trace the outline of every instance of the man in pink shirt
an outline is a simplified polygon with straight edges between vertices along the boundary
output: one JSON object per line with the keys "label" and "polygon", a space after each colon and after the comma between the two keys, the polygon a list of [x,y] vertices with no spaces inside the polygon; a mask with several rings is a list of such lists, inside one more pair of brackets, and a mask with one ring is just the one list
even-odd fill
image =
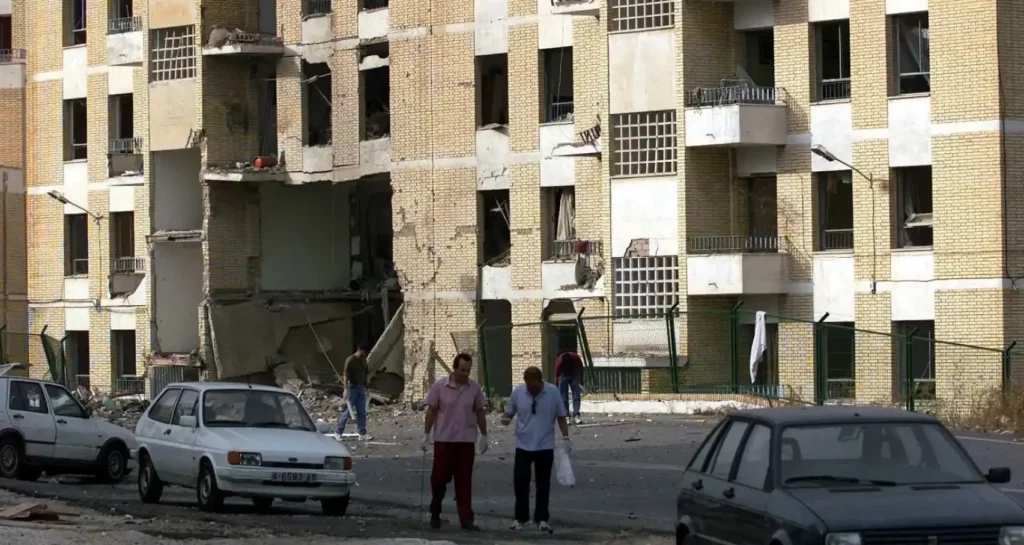
{"label": "man in pink shirt", "polygon": [[478,442],[478,427],[480,454],[484,454],[488,449],[485,398],[479,385],[469,378],[472,367],[472,357],[467,354],[458,354],[453,361],[453,373],[446,379],[439,379],[432,386],[427,397],[427,410],[425,420],[425,434],[420,448],[426,453],[432,431],[434,435],[434,459],[431,477],[432,498],[430,508],[431,528],[441,528],[440,513],[448,482],[454,476],[455,498],[462,529],[478,532],[471,505],[472,491],[472,473],[475,455],[474,443]]}

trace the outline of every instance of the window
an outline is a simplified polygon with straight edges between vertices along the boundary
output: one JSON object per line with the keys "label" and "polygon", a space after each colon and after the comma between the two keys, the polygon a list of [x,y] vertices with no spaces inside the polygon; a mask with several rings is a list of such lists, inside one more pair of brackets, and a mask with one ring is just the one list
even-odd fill
{"label": "window", "polygon": [[89,379],[90,371],[89,331],[67,331],[67,345],[65,351],[70,361],[68,369],[69,383],[76,387],[80,386],[89,389],[90,385]]}
{"label": "window", "polygon": [[304,15],[308,16],[326,14],[332,13],[332,0],[304,0],[303,4],[304,10]]}
{"label": "window", "polygon": [[65,161],[83,160],[87,159],[87,143],[88,139],[87,122],[87,112],[86,99],[77,99],[65,100],[63,104],[63,128],[65,149],[64,156]]}
{"label": "window", "polygon": [[916,422],[880,422],[872,423],[791,426],[784,429],[781,436],[783,445],[790,444],[795,455],[783,459],[779,467],[784,486],[809,486],[820,487],[823,482],[840,485],[847,481],[852,485],[860,481],[886,481],[901,485],[982,482],[983,478],[947,430],[939,424]]}
{"label": "window", "polygon": [[705,439],[696,453],[690,461],[687,468],[698,471],[703,471],[706,459],[708,458],[708,454],[715,445],[717,439],[721,433],[728,425],[728,421],[721,421]]}
{"label": "window", "polygon": [[894,71],[896,78],[895,85],[896,94],[930,93],[930,62],[929,23],[928,12],[917,13],[900,15],[893,18],[894,40]]}
{"label": "window", "polygon": [[209,427],[252,427],[285,428],[308,431],[315,431],[315,426],[293,394],[246,389],[244,390],[209,390],[203,394],[203,424]]}
{"label": "window", "polygon": [[0,51],[9,50],[13,49],[12,30],[12,17],[8,15],[6,16],[0,16]]}
{"label": "window", "polygon": [[10,390],[9,409],[15,411],[22,411],[43,414],[48,414],[49,410],[40,384],[20,381],[11,381],[10,386]]}
{"label": "window", "polygon": [[678,256],[650,256],[648,257],[617,257],[612,260],[614,284],[614,312],[617,317],[644,317],[661,315],[678,301],[679,279]]}
{"label": "window", "polygon": [[775,83],[774,50],[774,32],[772,28],[744,32],[745,42],[745,58],[744,67],[748,75],[755,85],[761,87],[774,87]]}
{"label": "window", "polygon": [[508,54],[497,54],[495,55],[476,56],[477,100],[477,127],[485,127],[491,125],[509,125],[508,78]]}
{"label": "window", "polygon": [[328,63],[309,63],[301,61],[306,132],[304,146],[328,146],[332,141],[332,74]]}
{"label": "window", "polygon": [[141,31],[141,19],[133,16],[133,8],[131,0],[110,0],[110,12],[108,22],[108,34],[117,34],[137,31]]}
{"label": "window", "polygon": [[850,63],[850,26],[848,20],[842,20],[819,23],[815,24],[817,51],[817,73],[818,77],[817,94],[817,100],[821,101],[847,99],[851,97]]}
{"label": "window", "polygon": [[541,51],[542,61],[542,76],[541,81],[544,106],[541,123],[564,122],[573,121],[574,106],[573,50],[571,46],[562,48],[546,49]]}
{"label": "window", "polygon": [[674,0],[609,0],[609,6],[610,32],[665,28],[674,26],[675,4]]}
{"label": "window", "polygon": [[575,221],[575,192],[573,186],[566,187],[542,188],[543,203],[541,209],[547,211],[546,224],[543,229],[547,236],[546,259],[565,260],[573,259],[577,256]]}
{"label": "window", "polygon": [[484,265],[507,265],[510,261],[511,242],[510,209],[509,190],[495,190],[493,191],[479,191],[480,201],[483,208],[482,212],[484,229],[482,235],[483,261]]}
{"label": "window", "polygon": [[114,366],[114,375],[116,378],[133,377],[137,376],[136,345],[136,332],[133,330],[111,330],[112,355]]}
{"label": "window", "polygon": [[360,0],[360,10],[373,10],[385,8],[389,6],[388,0]]}
{"label": "window", "polygon": [[183,390],[177,403],[174,412],[171,424],[176,425],[180,425],[181,416],[197,416],[196,412],[198,404],[199,393],[193,390]]}
{"label": "window", "polygon": [[931,247],[933,243],[932,172],[930,166],[893,169],[896,191],[895,202],[896,244],[897,248],[919,247]]}
{"label": "window", "polygon": [[150,82],[154,82],[190,78],[195,78],[195,59],[196,51],[193,25],[172,28],[160,29],[151,31],[151,41]]}
{"label": "window", "polygon": [[854,249],[853,196],[852,173],[848,171],[816,172],[819,234],[818,249],[824,251],[837,250],[850,250]]}
{"label": "window", "polygon": [[755,425],[748,437],[745,444],[736,475],[734,480],[740,484],[754,488],[762,489],[766,487],[770,464],[771,448],[771,430],[765,425]]}
{"label": "window", "polygon": [[45,387],[53,407],[53,412],[57,416],[83,419],[88,418],[88,414],[75,398],[63,387],[49,384]]}
{"label": "window", "polygon": [[[897,364],[896,374],[897,382],[896,388],[898,399],[904,399],[907,394],[907,387],[911,389],[910,394],[916,399],[935,399],[935,321],[901,321],[893,323],[895,360]],[[908,369],[905,339],[913,333],[911,344],[911,364]],[[911,383],[907,384],[907,374],[909,370]]]}
{"label": "window", "polygon": [[64,215],[65,221],[65,276],[76,276],[87,275],[89,271],[88,224],[88,216],[83,213],[78,214],[68,214]]}
{"label": "window", "polygon": [[[388,65],[373,69],[360,71],[362,88],[363,110],[363,140],[371,140],[385,137],[390,135],[390,69]],[[384,59],[388,57],[388,50],[384,48],[383,53]],[[386,46],[386,43],[379,45]]]}
{"label": "window", "polygon": [[135,272],[134,261],[135,246],[134,231],[134,212],[115,212],[110,214],[111,244],[111,250],[114,261],[112,273],[126,273]]}
{"label": "window", "polygon": [[181,389],[168,389],[160,397],[152,406],[148,414],[149,418],[155,421],[163,423],[170,423],[172,418],[176,402]]}
{"label": "window", "polygon": [[743,421],[733,421],[719,445],[713,456],[711,463],[708,469],[710,474],[723,480],[728,478],[734,460],[741,440],[748,427],[748,423]]}
{"label": "window", "polygon": [[612,175],[621,177],[634,176],[650,176],[676,173],[677,140],[676,131],[676,111],[669,111],[616,114],[611,115],[612,139]]}
{"label": "window", "polygon": [[64,24],[65,34],[63,46],[69,47],[87,44],[86,23],[87,12],[86,5],[86,0],[64,0],[63,4]]}
{"label": "window", "polygon": [[823,352],[825,359],[823,367],[824,375],[824,391],[819,393],[819,398],[823,394],[825,400],[842,400],[855,398],[855,331],[853,322],[831,322],[823,325],[816,330],[816,334],[823,337],[820,341],[823,345]]}
{"label": "window", "polygon": [[110,95],[108,101],[109,123],[109,135],[111,140],[110,153],[134,153],[139,152],[133,147],[134,127],[133,94]]}

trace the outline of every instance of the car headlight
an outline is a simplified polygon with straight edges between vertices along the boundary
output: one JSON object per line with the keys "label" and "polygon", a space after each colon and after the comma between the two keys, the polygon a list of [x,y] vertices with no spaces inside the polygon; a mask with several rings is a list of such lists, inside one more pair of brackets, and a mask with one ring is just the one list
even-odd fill
{"label": "car headlight", "polygon": [[1020,545],[1024,544],[1024,527],[1020,526],[1009,526],[1001,528],[999,539],[999,545]]}
{"label": "car headlight", "polygon": [[825,545],[861,545],[862,541],[859,533],[849,532],[845,532],[841,533],[830,533],[826,535]]}
{"label": "car headlight", "polygon": [[326,457],[324,463],[325,470],[352,470],[352,459],[349,457]]}
{"label": "car headlight", "polygon": [[227,457],[228,463],[231,465],[254,466],[262,466],[262,461],[261,454],[257,453],[245,452],[229,451]]}

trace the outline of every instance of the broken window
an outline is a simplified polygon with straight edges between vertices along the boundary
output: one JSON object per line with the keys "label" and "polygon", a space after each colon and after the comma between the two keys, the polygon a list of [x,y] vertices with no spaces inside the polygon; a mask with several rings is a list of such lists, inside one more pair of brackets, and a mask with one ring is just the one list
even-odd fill
{"label": "broken window", "polygon": [[818,80],[817,91],[817,100],[821,101],[845,99],[849,99],[851,95],[850,64],[850,25],[848,20],[815,23]]}
{"label": "broken window", "polygon": [[132,0],[110,0],[110,10],[108,22],[108,34],[117,34],[137,31],[141,31],[141,19],[134,17],[133,11]]}
{"label": "broken window", "polygon": [[[360,71],[362,86],[364,133],[362,140],[372,140],[390,135],[390,70],[388,65]],[[384,47],[374,51],[368,51],[365,57],[361,61],[361,66],[369,64],[382,63],[388,58],[387,44],[383,43]]]}
{"label": "broken window", "polygon": [[[893,341],[894,360],[896,363],[897,399],[905,400],[908,386],[914,399],[935,399],[935,321],[896,321],[892,323],[894,336]],[[907,351],[906,340],[912,335],[910,342],[911,357],[909,369],[907,365]],[[908,370],[910,374],[910,384],[908,384],[907,376]]]}
{"label": "broken window", "polygon": [[748,249],[752,250],[767,249],[778,249],[775,240],[778,234],[777,207],[777,182],[775,176],[770,177],[760,177],[746,178],[741,181],[745,184],[747,215],[747,234],[751,239],[747,244]]}
{"label": "broken window", "polygon": [[675,4],[674,0],[609,0],[610,24],[610,32],[624,31],[648,30],[674,26]]}
{"label": "broken window", "polygon": [[546,123],[573,121],[574,106],[573,51],[572,47],[558,48],[541,50],[543,71],[542,81],[545,104],[542,121]]}
{"label": "broken window", "polygon": [[178,27],[154,30],[151,33],[151,41],[150,82],[163,81],[190,78],[195,78],[195,59],[196,51],[195,44],[194,27],[190,25]]}
{"label": "broken window", "polygon": [[135,272],[134,259],[135,251],[134,228],[134,212],[115,212],[110,214],[110,240],[112,256],[114,260],[113,273]]}
{"label": "broken window", "polygon": [[931,166],[894,169],[896,184],[895,216],[896,220],[896,240],[897,248],[918,247],[931,247],[933,243],[932,172]]}
{"label": "broken window", "polygon": [[[12,19],[10,15],[5,16],[0,16],[0,51],[5,52],[13,49],[12,28]],[[2,53],[0,53],[0,62],[4,62]]]}
{"label": "broken window", "polygon": [[611,115],[612,137],[612,176],[646,176],[670,174],[676,173],[677,142],[676,131],[676,110],[668,111],[615,114]]}
{"label": "broken window", "polygon": [[930,93],[930,57],[929,34],[929,20],[927,12],[916,13],[899,15],[893,18],[894,40],[894,58],[895,88],[897,94]]}
{"label": "broken window", "polygon": [[745,58],[744,67],[746,78],[752,81],[757,87],[774,87],[775,83],[774,77],[775,73],[774,60],[774,33],[772,28],[745,32]]}
{"label": "broken window", "polygon": [[304,0],[303,4],[305,16],[311,16],[331,13],[332,9],[332,0]]}
{"label": "broken window", "polygon": [[484,265],[508,264],[510,259],[511,239],[511,231],[509,197],[509,190],[481,191],[480,193],[483,210],[483,261]]}
{"label": "broken window", "polygon": [[63,107],[63,128],[65,148],[64,161],[82,160],[87,159],[87,139],[88,135],[87,124],[86,98],[65,100]]}
{"label": "broken window", "polygon": [[331,71],[327,63],[308,63],[302,60],[302,78],[304,92],[306,136],[305,146],[326,146],[332,143],[332,105],[331,100],[332,94]]}
{"label": "broken window", "polygon": [[89,331],[66,331],[67,338],[65,352],[68,356],[69,362],[67,373],[69,379],[69,383],[76,387],[80,386],[89,389],[90,385],[89,381],[90,369]]}
{"label": "broken window", "polygon": [[851,322],[834,322],[815,328],[816,346],[822,346],[822,352],[825,356],[825,364],[823,368],[825,375],[824,379],[825,391],[817,393],[816,397],[828,400],[847,400],[856,398],[855,376],[855,324]]}
{"label": "broken window", "polygon": [[544,230],[548,238],[547,258],[555,260],[566,260],[574,258],[577,254],[576,249],[575,210],[575,188],[571,186],[565,187],[542,188],[544,199],[544,209],[548,211],[547,224]]}
{"label": "broken window", "polygon": [[110,152],[115,153],[135,153],[133,138],[134,133],[133,94],[121,94],[109,96],[109,106]]}
{"label": "broken window", "polygon": [[[136,332],[132,330],[111,330],[111,351],[113,367],[113,375],[118,379],[128,378],[133,380],[137,374],[136,345]],[[114,390],[119,391],[131,391],[133,384],[119,384],[115,381]]]}
{"label": "broken window", "polygon": [[827,251],[832,250],[850,250],[854,249],[853,210],[853,194],[852,175],[851,171],[836,171],[816,173],[817,183],[818,214],[819,232],[819,250]]}
{"label": "broken window", "polygon": [[660,315],[677,303],[679,286],[679,263],[678,256],[644,256],[640,257],[615,257],[612,264],[614,277],[614,316],[625,317],[643,317]]}
{"label": "broken window", "polygon": [[361,0],[360,5],[360,10],[373,10],[380,9],[388,7],[388,0]]}
{"label": "broken window", "polygon": [[66,214],[64,223],[65,255],[65,276],[74,276],[87,275],[89,271],[88,218],[83,212],[75,214]]}
{"label": "broken window", "polygon": [[478,106],[477,110],[478,127],[484,127],[495,124],[508,125],[509,116],[508,93],[508,59],[507,54],[476,56],[477,70],[477,87],[478,91],[477,102]]}
{"label": "broken window", "polygon": [[86,0],[64,0],[63,7],[65,36],[63,46],[69,47],[87,44],[86,35]]}

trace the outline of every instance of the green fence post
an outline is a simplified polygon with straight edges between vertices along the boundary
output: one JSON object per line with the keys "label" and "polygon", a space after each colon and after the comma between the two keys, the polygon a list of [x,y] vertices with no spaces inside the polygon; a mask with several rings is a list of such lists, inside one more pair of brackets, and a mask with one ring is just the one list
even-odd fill
{"label": "green fence post", "polygon": [[731,308],[729,316],[731,363],[731,383],[733,394],[739,394],[739,376],[738,315],[739,308],[743,305],[743,301],[740,301]]}
{"label": "green fence post", "polygon": [[673,393],[678,394],[680,391],[680,387],[678,363],[678,357],[675,333],[675,317],[679,304],[677,301],[669,310],[666,316],[667,336],[668,336],[670,368],[672,388]]}
{"label": "green fence post", "polygon": [[827,345],[824,332],[825,324],[825,320],[831,315],[827,311],[813,326],[813,340],[814,394],[816,405],[823,405],[828,398],[827,359]]}
{"label": "green fence post", "polygon": [[593,360],[582,317],[586,307],[581,307],[576,319],[579,339],[583,349],[581,354],[584,359],[585,367],[584,377],[587,384],[592,385],[595,373]]}
{"label": "green fence post", "polygon": [[915,387],[913,373],[913,339],[919,329],[915,327],[907,336],[905,340],[904,363],[904,373],[906,406],[906,410],[911,411],[915,411],[916,407],[915,400]]}
{"label": "green fence post", "polygon": [[489,374],[489,367],[487,359],[486,346],[484,330],[487,320],[486,318],[481,321],[481,323],[478,329],[478,341],[481,364],[481,370],[483,375],[484,389],[487,399],[488,406],[490,409],[490,400],[492,396],[492,393]]}
{"label": "green fence post", "polygon": [[1012,356],[1011,352],[1015,347],[1018,341],[1013,341],[1003,350],[1002,361],[1002,387],[1003,395],[1005,396],[1009,394],[1012,387],[1011,376],[1011,360]]}
{"label": "green fence post", "polygon": [[10,363],[7,361],[4,340],[6,328],[6,324],[2,325],[4,326],[0,326],[0,364],[5,364]]}

